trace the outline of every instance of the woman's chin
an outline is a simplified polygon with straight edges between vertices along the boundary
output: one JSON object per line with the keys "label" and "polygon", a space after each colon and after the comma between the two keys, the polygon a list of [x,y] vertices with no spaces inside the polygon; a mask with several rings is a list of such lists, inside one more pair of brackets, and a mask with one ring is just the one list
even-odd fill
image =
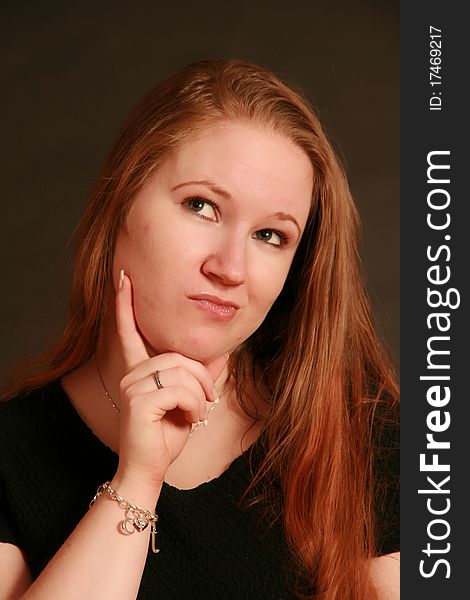
{"label": "woman's chin", "polygon": [[226,340],[215,339],[212,337],[198,337],[197,339],[185,337],[187,339],[177,340],[172,340],[165,344],[159,344],[154,346],[147,343],[147,350],[151,356],[155,356],[165,353],[177,353],[206,365],[223,356],[232,352],[235,345],[229,346]]}
{"label": "woman's chin", "polygon": [[207,365],[230,352],[226,345],[220,346],[190,347],[186,346],[180,350],[180,353],[187,357],[191,359],[199,362],[205,365]]}

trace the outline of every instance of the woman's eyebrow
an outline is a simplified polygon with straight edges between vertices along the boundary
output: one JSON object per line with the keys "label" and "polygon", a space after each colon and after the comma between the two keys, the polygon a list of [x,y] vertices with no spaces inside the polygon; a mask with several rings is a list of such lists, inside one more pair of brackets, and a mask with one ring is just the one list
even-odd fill
{"label": "woman's eyebrow", "polygon": [[[183,187],[193,185],[203,185],[207,187],[214,193],[219,195],[228,200],[232,200],[232,197],[229,192],[228,192],[216,184],[208,180],[194,180],[186,182],[177,185],[170,189],[174,191]],[[302,232],[300,226],[298,222],[293,215],[283,212],[277,212],[267,217],[287,221],[291,221],[296,227],[300,236]]]}
{"label": "woman's eyebrow", "polygon": [[270,216],[269,218],[273,218],[286,221],[290,221],[295,225],[298,230],[299,236],[302,234],[301,229],[299,224],[297,220],[291,214],[282,212],[277,212]]}
{"label": "woman's eyebrow", "polygon": [[196,184],[199,185],[204,185],[209,188],[212,192],[221,196],[228,200],[232,200],[232,197],[229,192],[228,192],[216,184],[208,180],[193,180],[195,181],[190,181],[179,184],[172,188],[171,191],[174,191],[182,187]]}

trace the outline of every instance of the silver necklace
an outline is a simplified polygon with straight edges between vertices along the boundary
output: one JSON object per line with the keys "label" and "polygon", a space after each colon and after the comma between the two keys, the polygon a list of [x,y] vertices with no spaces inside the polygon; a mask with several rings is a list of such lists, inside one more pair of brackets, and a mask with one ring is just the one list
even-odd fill
{"label": "silver necklace", "polygon": [[94,356],[96,368],[103,388],[106,395],[114,409],[117,413],[118,415],[120,412],[120,408],[116,405],[106,387],[97,359],[96,354]]}
{"label": "silver necklace", "polygon": [[[117,414],[120,414],[120,410],[118,406],[113,400],[105,384],[98,362],[96,354],[94,356],[96,368],[104,391],[113,408]],[[194,432],[200,425],[204,425],[204,427],[207,427],[208,421],[210,414],[215,407],[220,403],[220,399],[218,397],[209,407],[207,415],[205,419],[192,424],[191,427],[192,427],[189,435],[191,436]]]}

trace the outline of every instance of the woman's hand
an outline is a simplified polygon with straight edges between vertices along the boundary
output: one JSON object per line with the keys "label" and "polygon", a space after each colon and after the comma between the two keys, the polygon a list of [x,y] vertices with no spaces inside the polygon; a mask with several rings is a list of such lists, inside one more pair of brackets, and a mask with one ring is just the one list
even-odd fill
{"label": "woman's hand", "polygon": [[[131,281],[127,275],[123,275],[119,290],[116,295],[116,311],[117,329],[127,373],[120,383],[121,394],[120,411],[121,416],[118,476],[132,479],[150,486],[160,485],[170,464],[178,457],[187,442],[192,423],[206,419],[206,401],[216,401],[217,393],[214,384],[226,364],[227,355],[223,355],[206,365],[177,353],[166,353],[150,358],[136,325],[133,307]],[[158,389],[154,374],[158,370],[162,388]]]}

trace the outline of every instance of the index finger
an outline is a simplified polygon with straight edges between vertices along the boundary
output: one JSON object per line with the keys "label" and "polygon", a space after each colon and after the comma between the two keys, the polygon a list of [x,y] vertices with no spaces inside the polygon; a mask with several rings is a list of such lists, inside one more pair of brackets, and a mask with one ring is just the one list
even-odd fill
{"label": "index finger", "polygon": [[227,364],[229,357],[229,353],[226,353],[220,356],[213,360],[203,364],[209,372],[215,383]]}
{"label": "index finger", "polygon": [[116,315],[117,331],[121,346],[123,356],[126,366],[130,368],[143,361],[150,358],[142,338],[137,328],[133,304],[132,285],[129,277],[121,269],[118,290],[116,294]]}

